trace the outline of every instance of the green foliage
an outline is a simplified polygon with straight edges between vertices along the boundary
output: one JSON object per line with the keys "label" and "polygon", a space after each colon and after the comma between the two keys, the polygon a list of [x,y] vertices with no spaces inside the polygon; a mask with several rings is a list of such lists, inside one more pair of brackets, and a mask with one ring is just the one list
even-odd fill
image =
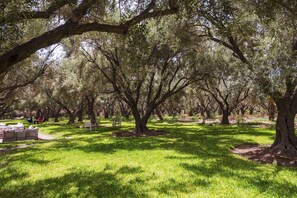
{"label": "green foliage", "polygon": [[0,28],[0,54],[4,53],[6,50],[10,49],[23,42],[25,42],[29,39],[36,36],[41,33],[47,30],[49,23],[43,20],[27,21],[19,21],[18,18],[19,17],[18,13],[22,13],[22,15],[26,15],[26,12],[32,11],[34,9],[42,9],[45,2],[44,0],[42,2],[34,0],[12,0],[14,1],[0,3]]}
{"label": "green foliage", "polygon": [[[283,197],[296,197],[297,172],[295,168],[278,167],[273,165],[265,165],[249,161],[232,154],[230,149],[239,144],[250,143],[271,144],[273,139],[273,131],[269,129],[253,128],[244,125],[239,127],[235,126],[226,127],[214,126],[181,125],[174,123],[151,123],[150,128],[166,130],[170,133],[166,136],[139,138],[114,138],[109,136],[112,131],[111,122],[107,120],[102,120],[102,126],[94,131],[90,131],[60,123],[46,123],[39,126],[41,131],[59,138],[51,142],[39,141],[31,147],[1,154],[0,165],[0,194],[6,197],[19,197],[21,192],[22,197],[157,197]],[[134,124],[124,121],[122,129],[132,129]],[[15,143],[0,144],[8,146]],[[27,144],[27,142],[20,142],[17,144]]]}
{"label": "green foliage", "polygon": [[[206,1],[196,2],[197,9],[192,9],[192,13],[190,30],[198,32],[197,34],[207,36],[212,41],[222,46],[231,54],[247,66],[246,70],[249,76],[255,81],[257,85],[261,87],[263,92],[270,95],[283,95],[286,91],[286,82],[292,81],[293,76],[296,76],[296,53],[294,47],[296,44],[296,11],[296,1],[274,1],[270,0],[258,1],[218,1]],[[215,46],[212,51],[221,54],[220,47]]]}

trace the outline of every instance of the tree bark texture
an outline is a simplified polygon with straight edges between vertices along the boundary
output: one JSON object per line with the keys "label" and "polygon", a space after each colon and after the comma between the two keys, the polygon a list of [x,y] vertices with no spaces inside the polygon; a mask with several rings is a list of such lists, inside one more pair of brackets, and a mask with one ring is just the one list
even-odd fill
{"label": "tree bark texture", "polygon": [[54,122],[59,122],[59,115],[56,114],[54,117]]}
{"label": "tree bark texture", "polygon": [[87,100],[88,104],[88,113],[89,119],[90,119],[92,124],[96,124],[97,123],[96,118],[96,116],[94,110],[94,104],[95,100]]}
{"label": "tree bark texture", "polygon": [[297,139],[295,134],[295,130],[294,121],[296,113],[296,109],[292,108],[294,107],[292,99],[288,97],[284,97],[284,98],[277,100],[276,103],[277,108],[278,112],[276,123],[276,134],[274,142],[271,147],[273,152],[277,153],[281,153],[285,152],[286,153],[297,154]]}
{"label": "tree bark texture", "polygon": [[104,118],[107,119],[109,118],[109,111],[108,110],[104,110]]}
{"label": "tree bark texture", "polygon": [[249,114],[252,115],[254,114],[254,111],[255,107],[250,107],[249,110]]}
{"label": "tree bark texture", "polygon": [[229,119],[229,117],[230,113],[226,110],[222,110],[222,117],[221,124],[227,125],[230,124]]}
{"label": "tree bark texture", "polygon": [[83,109],[80,109],[78,112],[78,116],[77,114],[78,118],[78,122],[82,122],[83,120]]}
{"label": "tree bark texture", "polygon": [[246,108],[244,107],[240,107],[240,109],[241,115],[245,115]]}
{"label": "tree bark texture", "polygon": [[56,111],[56,109],[53,110],[54,116],[54,122],[59,122],[60,110],[61,112],[61,107],[58,107]]}
{"label": "tree bark texture", "polygon": [[75,118],[76,116],[72,113],[68,112],[69,120],[68,119],[68,124],[74,124],[75,122]]}
{"label": "tree bark texture", "polygon": [[132,107],[132,114],[135,120],[135,134],[142,134],[149,131],[148,126],[147,128],[147,123],[152,112],[152,110],[148,110],[144,116],[141,116],[138,109],[136,108],[138,107]]}

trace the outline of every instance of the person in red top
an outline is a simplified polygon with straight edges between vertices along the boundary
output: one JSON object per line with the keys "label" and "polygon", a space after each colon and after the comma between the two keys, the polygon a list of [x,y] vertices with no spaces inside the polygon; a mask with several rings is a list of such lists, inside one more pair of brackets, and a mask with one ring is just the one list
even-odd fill
{"label": "person in red top", "polygon": [[38,119],[38,123],[39,123],[43,122],[43,118],[39,117]]}

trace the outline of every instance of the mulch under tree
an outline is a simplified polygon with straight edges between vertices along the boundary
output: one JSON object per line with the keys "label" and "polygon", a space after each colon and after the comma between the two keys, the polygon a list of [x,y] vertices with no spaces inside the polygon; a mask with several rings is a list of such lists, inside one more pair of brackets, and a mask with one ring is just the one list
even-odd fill
{"label": "mulch under tree", "polygon": [[263,145],[249,144],[245,144],[247,145],[243,145],[235,147],[232,151],[235,154],[239,155],[248,159],[254,161],[264,164],[270,164],[281,165],[286,166],[297,167],[297,156],[292,154],[276,153],[271,152],[270,145]]}

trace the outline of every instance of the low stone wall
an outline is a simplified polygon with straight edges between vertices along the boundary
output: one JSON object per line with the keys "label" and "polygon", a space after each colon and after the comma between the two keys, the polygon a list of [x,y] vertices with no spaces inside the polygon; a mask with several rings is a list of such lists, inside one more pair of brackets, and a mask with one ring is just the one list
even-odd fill
{"label": "low stone wall", "polygon": [[18,131],[12,130],[2,131],[3,135],[3,142],[11,141],[24,140],[37,140],[38,138],[38,129],[27,129],[20,131],[19,129]]}

